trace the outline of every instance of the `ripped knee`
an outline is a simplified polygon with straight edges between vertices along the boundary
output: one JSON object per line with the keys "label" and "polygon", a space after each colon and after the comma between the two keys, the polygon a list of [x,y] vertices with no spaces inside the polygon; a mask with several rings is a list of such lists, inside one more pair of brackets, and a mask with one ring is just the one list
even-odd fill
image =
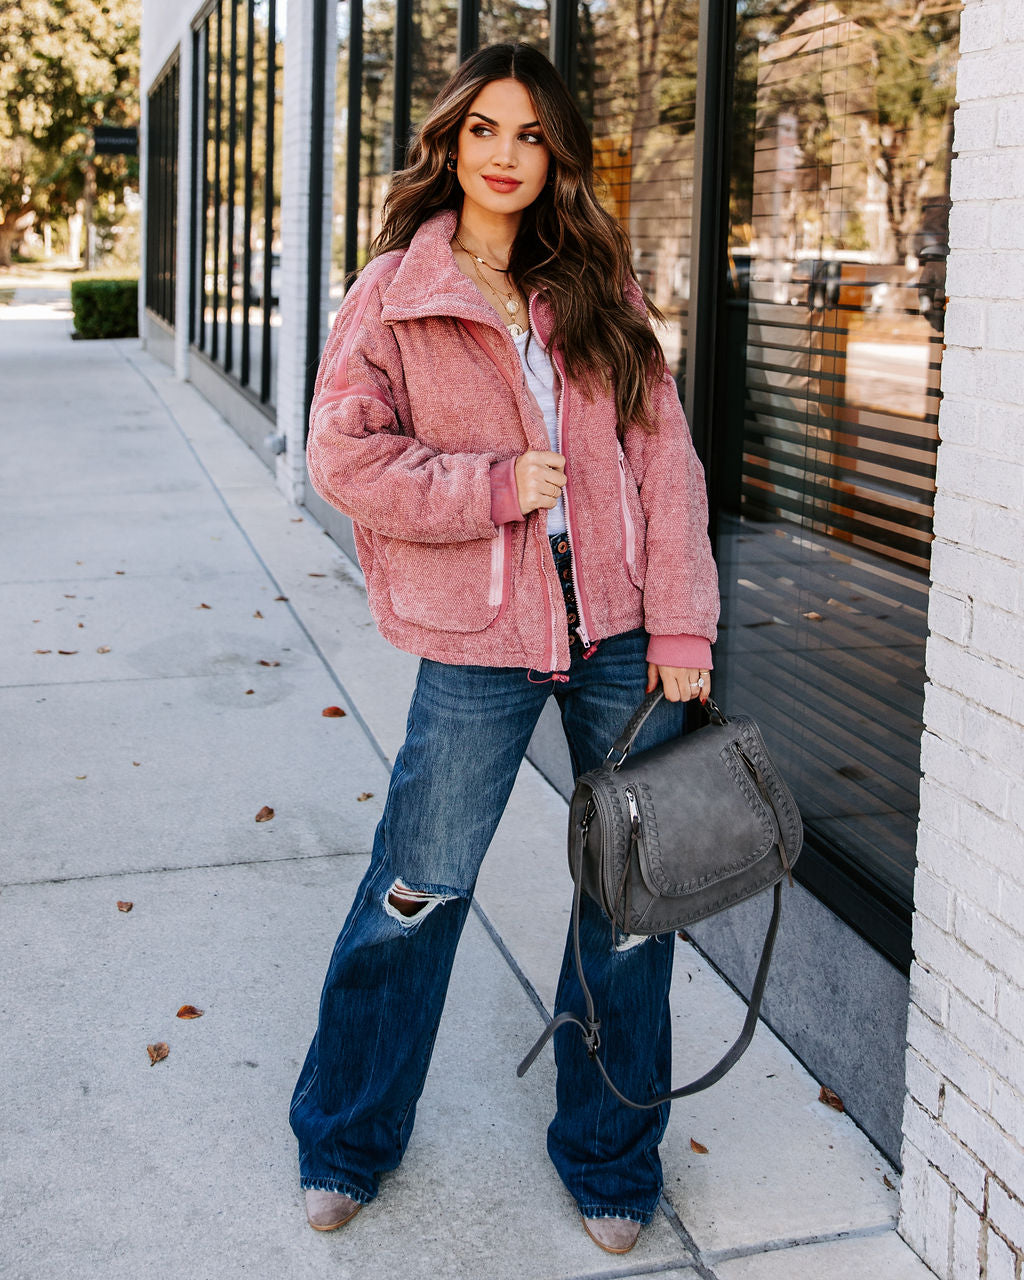
{"label": "ripped knee", "polygon": [[615,951],[619,953],[625,953],[647,942],[650,935],[641,935],[623,934],[616,931],[614,947]]}
{"label": "ripped knee", "polygon": [[456,895],[416,890],[411,889],[397,878],[390,887],[384,899],[385,912],[405,927],[410,927],[420,922],[437,907],[453,900]]}

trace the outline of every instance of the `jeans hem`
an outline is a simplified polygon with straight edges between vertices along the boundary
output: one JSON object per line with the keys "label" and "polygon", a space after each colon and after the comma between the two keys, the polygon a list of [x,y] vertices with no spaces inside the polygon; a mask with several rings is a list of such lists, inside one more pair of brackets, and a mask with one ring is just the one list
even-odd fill
{"label": "jeans hem", "polygon": [[644,1226],[649,1225],[654,1215],[654,1210],[635,1209],[629,1207],[577,1202],[577,1206],[582,1217],[589,1219],[610,1217],[627,1219]]}
{"label": "jeans hem", "polygon": [[362,1205],[367,1205],[375,1198],[354,1185],[335,1178],[328,1177],[322,1178],[306,1176],[300,1178],[300,1187],[303,1191],[312,1190],[330,1192],[347,1196],[354,1201]]}

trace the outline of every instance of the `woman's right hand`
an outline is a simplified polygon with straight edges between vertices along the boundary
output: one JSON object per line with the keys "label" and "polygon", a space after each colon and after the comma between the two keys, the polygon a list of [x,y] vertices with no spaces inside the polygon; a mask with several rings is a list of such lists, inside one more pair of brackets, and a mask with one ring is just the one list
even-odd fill
{"label": "woman's right hand", "polygon": [[524,516],[537,508],[552,509],[556,506],[566,481],[564,456],[555,452],[531,450],[521,455],[516,461],[514,471],[520,508]]}

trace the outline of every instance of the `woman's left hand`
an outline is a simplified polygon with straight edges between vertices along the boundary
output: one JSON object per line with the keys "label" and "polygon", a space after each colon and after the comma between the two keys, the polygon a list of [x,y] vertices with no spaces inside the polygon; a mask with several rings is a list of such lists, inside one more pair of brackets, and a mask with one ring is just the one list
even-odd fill
{"label": "woman's left hand", "polygon": [[660,680],[666,699],[670,701],[687,701],[697,697],[703,703],[710,694],[711,679],[709,670],[679,668],[648,663],[647,693],[653,692]]}

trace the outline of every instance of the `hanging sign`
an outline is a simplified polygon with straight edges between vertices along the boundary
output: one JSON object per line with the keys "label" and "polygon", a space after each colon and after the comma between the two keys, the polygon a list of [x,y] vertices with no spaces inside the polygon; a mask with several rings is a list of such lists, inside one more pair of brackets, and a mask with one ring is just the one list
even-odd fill
{"label": "hanging sign", "polygon": [[138,155],[138,129],[133,127],[97,126],[94,130],[94,154],[99,155]]}

